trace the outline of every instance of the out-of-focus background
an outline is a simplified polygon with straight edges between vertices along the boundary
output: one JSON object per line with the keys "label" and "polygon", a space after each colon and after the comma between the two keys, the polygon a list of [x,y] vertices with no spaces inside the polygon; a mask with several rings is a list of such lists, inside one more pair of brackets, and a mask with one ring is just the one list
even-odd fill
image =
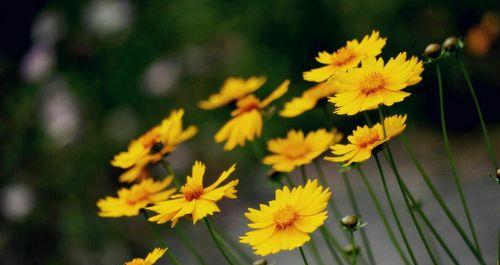
{"label": "out-of-focus background", "polygon": [[[134,256],[142,257],[156,245],[154,237],[142,218],[103,219],[97,216],[96,200],[116,193],[119,171],[108,164],[114,154],[126,148],[127,143],[158,122],[174,108],[185,107],[187,123],[198,125],[201,132],[169,158],[178,174],[184,176],[196,158],[206,162],[211,176],[235,162],[239,165],[235,176],[241,179],[238,201],[222,201],[222,213],[216,215],[214,221],[235,239],[245,231],[244,210],[272,197],[273,188],[265,181],[266,171],[255,159],[249,146],[225,153],[212,136],[228,117],[228,110],[201,111],[195,103],[218,89],[227,76],[267,75],[268,82],[259,94],[264,95],[286,78],[292,79],[291,90],[278,105],[312,85],[301,79],[302,72],[318,65],[314,60],[316,53],[323,50],[332,51],[354,38],[359,38],[375,29],[388,39],[382,55],[387,58],[403,50],[419,56],[429,42],[440,42],[450,35],[463,36],[466,44],[464,58],[476,88],[497,154],[500,146],[500,118],[498,104],[500,94],[499,1],[444,1],[364,0],[215,1],[199,0],[165,1],[94,0],[90,1],[39,1],[4,2],[0,11],[0,126],[0,264],[120,264]],[[494,171],[488,160],[472,100],[454,59],[450,57],[443,65],[447,115],[453,148],[486,258],[491,265],[495,261],[500,215],[498,187],[486,174]],[[413,95],[390,110],[409,114],[408,135],[416,151],[461,222],[465,225],[440,138],[435,68],[428,66],[419,85],[409,88]],[[460,258],[463,264],[475,264],[472,257],[444,217],[396,140],[396,154],[408,182]],[[380,264],[400,264],[392,247],[357,175],[351,177],[360,200],[367,229]],[[271,137],[283,136],[288,128],[316,129],[325,126],[322,112],[313,110],[295,119],[273,118],[265,124],[265,134]],[[222,261],[203,226],[193,227],[184,221],[183,226],[212,265]],[[334,196],[344,213],[352,213],[346,198],[344,186],[334,165],[323,163],[331,181]],[[173,251],[181,257],[184,264],[193,264],[193,260],[165,225],[163,232]],[[299,264],[297,252],[269,257],[280,264]],[[362,120],[359,116],[339,122],[339,129],[347,133]],[[430,264],[413,230],[410,235],[424,264]],[[365,167],[380,192],[379,180],[371,162]],[[394,193],[402,213],[404,206],[395,188]],[[450,263],[440,250],[444,265]],[[406,214],[402,220],[411,226]],[[335,220],[330,219],[328,224],[335,226]],[[324,259],[331,258],[325,250]]]}

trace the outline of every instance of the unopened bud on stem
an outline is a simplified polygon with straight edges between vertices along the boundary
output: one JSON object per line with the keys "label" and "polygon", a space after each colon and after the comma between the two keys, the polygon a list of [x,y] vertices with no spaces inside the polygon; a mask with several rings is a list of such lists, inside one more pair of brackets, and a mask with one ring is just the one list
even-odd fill
{"label": "unopened bud on stem", "polygon": [[441,47],[440,45],[436,43],[432,43],[427,46],[424,51],[424,55],[429,58],[434,59],[438,58],[441,54]]}

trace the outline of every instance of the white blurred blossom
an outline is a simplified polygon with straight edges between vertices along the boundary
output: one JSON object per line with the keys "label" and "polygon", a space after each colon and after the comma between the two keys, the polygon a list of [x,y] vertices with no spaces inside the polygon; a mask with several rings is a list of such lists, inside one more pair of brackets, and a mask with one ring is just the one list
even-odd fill
{"label": "white blurred blossom", "polygon": [[65,24],[61,14],[53,10],[49,10],[41,13],[36,17],[33,23],[31,33],[32,39],[34,43],[42,44],[51,47],[53,47],[59,39],[61,39],[64,33]]}
{"label": "white blurred blossom", "polygon": [[24,56],[21,61],[20,66],[20,74],[23,79],[28,82],[33,83],[39,82],[45,80],[50,74],[54,68],[55,64],[55,55],[54,50],[50,47],[46,45],[40,44],[34,44],[30,49]]}
{"label": "white blurred blossom", "polygon": [[142,86],[145,92],[151,95],[155,96],[164,95],[171,91],[171,90],[175,85],[177,83],[182,72],[182,68],[180,64],[176,60],[172,59],[161,59],[154,62],[147,68],[143,74],[142,81]]}
{"label": "white blurred blossom", "polygon": [[59,146],[63,146],[73,141],[76,137],[81,123],[80,110],[76,98],[69,89],[69,85],[62,77],[49,82],[42,87],[41,98],[41,120],[43,129],[52,140]]}
{"label": "white blurred blossom", "polygon": [[122,31],[130,27],[133,19],[133,7],[129,1],[121,0],[95,0],[90,2],[85,11],[84,20],[85,25],[91,33],[101,36],[108,36]]}
{"label": "white blurred blossom", "polygon": [[3,187],[0,194],[1,200],[1,205],[2,215],[7,219],[14,221],[19,221],[23,219],[29,215],[32,211],[34,207],[35,201],[34,195],[32,189],[27,185],[23,183],[17,183],[15,184],[9,184]]}

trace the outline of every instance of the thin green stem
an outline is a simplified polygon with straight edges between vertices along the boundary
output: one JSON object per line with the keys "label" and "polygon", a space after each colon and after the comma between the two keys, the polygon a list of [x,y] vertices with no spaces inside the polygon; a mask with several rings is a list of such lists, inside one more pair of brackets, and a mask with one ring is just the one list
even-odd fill
{"label": "thin green stem", "polygon": [[[215,229],[214,228],[214,233],[217,238],[221,243],[224,248],[224,250],[228,253],[232,260],[233,260],[237,263],[243,264],[248,263],[252,260],[242,252],[238,247],[230,245],[224,237]],[[233,249],[234,247],[235,251]]]}
{"label": "thin green stem", "polygon": [[289,186],[290,185],[292,187],[296,186],[295,185],[295,184],[290,177],[288,173],[282,173],[282,177],[283,175]]}
{"label": "thin green stem", "polygon": [[[144,212],[144,210],[141,211],[148,224],[155,235],[155,236],[157,239],[157,240],[163,248],[167,248],[167,244],[166,243],[153,223],[152,223],[148,221],[149,217],[145,210]],[[173,251],[169,250],[166,252],[167,256],[174,265],[180,265],[181,263],[179,261],[172,252]]]}
{"label": "thin green stem", "polygon": [[302,178],[303,184],[306,184],[308,179],[307,176],[306,172],[305,167],[304,165],[301,165],[300,168]]}
{"label": "thin green stem", "polygon": [[444,108],[444,100],[442,80],[440,68],[438,64],[436,64],[436,71],[438,79],[439,98],[440,108],[440,113],[442,133],[443,138],[448,160],[452,173],[455,183],[457,189],[460,197],[460,200],[464,210],[469,228],[473,238],[478,253],[482,256],[481,250],[472,219],[462,187],[460,178],[459,178],[455,163],[449,142],[446,124]]}
{"label": "thin green stem", "polygon": [[404,243],[407,250],[413,263],[413,264],[417,265],[418,263],[413,252],[409,243],[406,235],[403,228],[393,202],[392,197],[388,188],[385,176],[377,154],[374,155],[377,166],[382,182],[386,198],[389,204],[392,214]]}
{"label": "thin green stem", "polygon": [[[341,254],[342,253],[342,249],[340,245],[331,234],[328,229],[324,226],[320,226],[320,232],[323,237],[325,242],[333,257],[337,263],[339,265],[344,265],[344,264],[337,252],[338,250]],[[336,251],[335,247],[336,248],[338,249]]]}
{"label": "thin green stem", "polygon": [[351,257],[351,263],[352,265],[356,265],[357,260],[356,245],[355,241],[354,232],[352,231],[350,231],[350,240],[352,248]]}
{"label": "thin green stem", "polygon": [[309,264],[306,257],[302,247],[299,247],[300,254],[305,265],[309,265]]}
{"label": "thin green stem", "polygon": [[176,177],[172,167],[170,163],[164,159],[162,159],[161,158],[160,163],[166,171],[168,176],[172,176],[173,177],[173,181],[177,188],[180,189],[182,185],[181,185]]}
{"label": "thin green stem", "polygon": [[473,99],[476,109],[480,122],[481,128],[487,148],[490,159],[494,167],[493,174],[499,168],[495,154],[488,132],[479,103],[474,86],[473,86],[463,61],[461,57],[457,54],[457,58],[462,73],[466,81],[468,87]]}
{"label": "thin green stem", "polygon": [[199,264],[204,265],[208,264],[204,261],[204,260],[200,253],[199,253],[194,245],[190,239],[186,236],[184,232],[179,226],[172,230],[174,230],[174,232],[177,236],[182,242],[186,247],[193,255],[195,257]]}
{"label": "thin green stem", "polygon": [[[347,173],[343,172],[341,173],[351,204],[354,212],[357,216],[361,216],[361,213],[358,206],[351,183],[348,176],[347,177]],[[366,250],[370,264],[376,264],[367,235],[365,230],[361,228],[360,232],[363,245]]]}
{"label": "thin green stem", "polygon": [[399,243],[394,233],[381,204],[371,185],[363,171],[359,166],[356,169],[362,180],[375,206],[375,208],[382,221],[391,242],[400,256],[405,265],[409,265],[410,263],[408,259],[401,248]]}
{"label": "thin green stem", "polygon": [[[433,235],[455,265],[459,265],[458,259],[454,256],[453,252],[451,251],[446,243],[437,231],[433,224],[422,210],[421,208],[417,206],[417,201],[416,201],[404,182],[405,181],[402,181],[403,187],[405,191],[405,193],[408,197],[411,203],[414,207],[413,208],[424,222],[429,230]],[[440,264],[442,264],[441,261]]]}
{"label": "thin green stem", "polygon": [[367,125],[371,127],[373,123],[372,122],[368,114],[368,112],[364,111],[363,114],[364,117],[366,122],[367,122]]}
{"label": "thin green stem", "polygon": [[447,217],[473,254],[480,263],[481,264],[485,264],[485,263],[482,257],[476,249],[473,243],[466,234],[464,230],[455,217],[447,205],[440,193],[435,186],[427,173],[413,151],[404,133],[401,137],[403,144],[405,150],[414,164],[436,200],[444,212]]}
{"label": "thin green stem", "polygon": [[323,265],[325,264],[322,259],[317,247],[316,243],[315,242],[311,236],[311,240],[309,246],[310,250],[312,253],[315,260],[318,265]]}
{"label": "thin green stem", "polygon": [[[433,264],[436,265],[438,264],[433,252],[425,237],[417,219],[415,216],[408,198],[407,197],[404,189],[402,185],[402,179],[398,169],[389,144],[386,144],[385,155],[396,178],[408,211],[409,213],[421,240]],[[380,123],[382,124],[384,133],[384,139],[385,137],[386,130],[384,120],[384,116],[383,111],[381,107],[378,108],[380,119]]]}
{"label": "thin green stem", "polygon": [[204,221],[210,234],[216,245],[219,250],[228,263],[228,264],[233,265],[237,264],[231,259],[231,258],[228,253],[227,254],[224,248],[224,247],[217,236],[215,231],[208,218],[204,218]]}

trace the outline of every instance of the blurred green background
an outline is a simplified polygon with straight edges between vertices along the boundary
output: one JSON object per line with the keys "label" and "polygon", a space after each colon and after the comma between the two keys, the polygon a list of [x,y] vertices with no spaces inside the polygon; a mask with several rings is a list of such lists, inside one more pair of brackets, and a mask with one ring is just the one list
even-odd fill
{"label": "blurred green background", "polygon": [[[116,193],[119,171],[108,164],[114,154],[124,149],[129,141],[157,123],[174,108],[184,107],[186,123],[198,125],[200,132],[193,140],[179,148],[170,159],[178,175],[184,176],[196,158],[207,163],[209,172],[214,175],[234,162],[238,163],[237,177],[241,178],[240,201],[223,202],[223,212],[215,218],[221,223],[241,225],[245,222],[241,215],[246,208],[269,198],[272,190],[261,188],[265,183],[265,170],[257,164],[249,146],[225,153],[213,140],[213,135],[228,117],[228,110],[203,111],[197,108],[197,102],[217,90],[227,76],[266,75],[269,81],[257,94],[266,95],[287,77],[292,80],[289,93],[278,104],[300,93],[311,84],[302,80],[302,72],[318,65],[314,60],[316,53],[323,50],[333,51],[349,40],[379,30],[388,40],[382,56],[388,58],[403,50],[419,56],[428,43],[442,41],[449,35],[465,36],[470,48],[465,51],[466,61],[494,139],[498,139],[500,75],[500,53],[498,47],[498,1],[445,1],[366,0],[212,1],[204,0],[160,1],[95,0],[91,1],[28,1],[4,4],[0,11],[0,21],[3,37],[0,46],[0,183],[1,194],[0,239],[1,264],[119,264],[133,256],[143,256],[155,245],[154,238],[141,218],[102,219],[97,216],[96,200]],[[449,126],[456,137],[477,133],[478,121],[464,81],[454,60],[446,60],[444,68]],[[437,91],[433,67],[427,67],[423,82],[409,89],[414,93],[408,100],[395,106],[394,112],[408,112],[413,127],[431,128],[431,133],[438,133]],[[296,119],[272,118],[264,127],[267,136],[283,136],[288,128],[316,129],[325,126],[321,112],[313,110]],[[198,242],[209,240],[203,228],[186,226]],[[338,124],[346,133],[362,119],[355,117]],[[496,30],[496,34],[481,34],[479,26],[486,24]],[[172,248],[181,255],[185,254],[174,238],[170,238]],[[199,248],[215,250],[212,245],[202,244]],[[482,147],[482,139],[475,137],[474,141]],[[216,254],[210,253],[214,260],[221,260]]]}

